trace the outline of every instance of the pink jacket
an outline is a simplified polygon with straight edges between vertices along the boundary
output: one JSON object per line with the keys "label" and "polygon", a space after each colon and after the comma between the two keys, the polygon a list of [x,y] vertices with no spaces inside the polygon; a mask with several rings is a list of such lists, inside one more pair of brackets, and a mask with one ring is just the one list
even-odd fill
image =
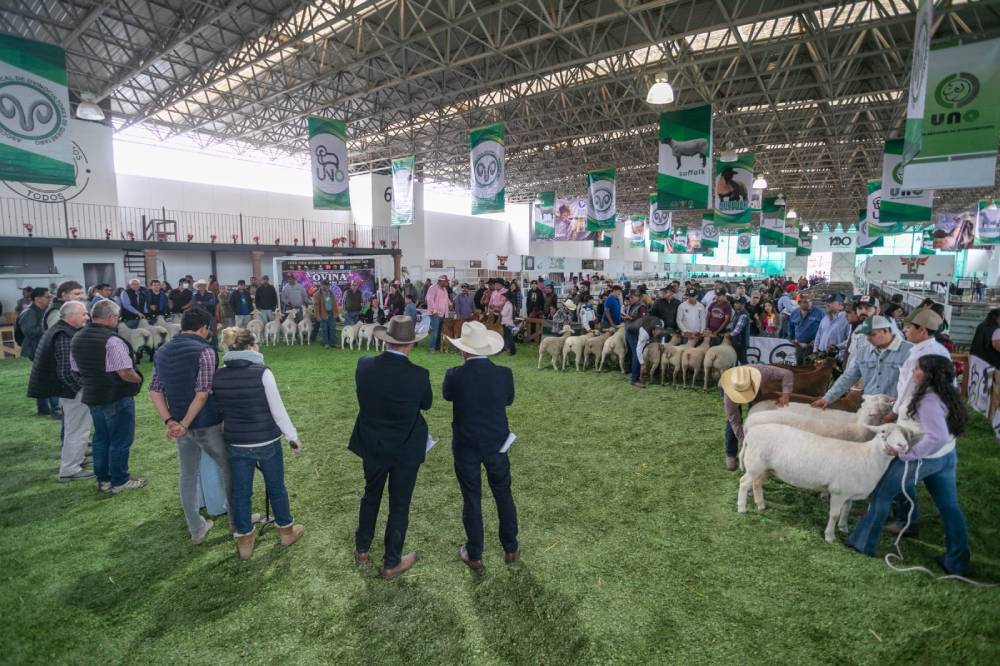
{"label": "pink jacket", "polygon": [[435,284],[427,290],[426,299],[429,312],[432,315],[446,316],[449,312],[450,306],[447,290]]}

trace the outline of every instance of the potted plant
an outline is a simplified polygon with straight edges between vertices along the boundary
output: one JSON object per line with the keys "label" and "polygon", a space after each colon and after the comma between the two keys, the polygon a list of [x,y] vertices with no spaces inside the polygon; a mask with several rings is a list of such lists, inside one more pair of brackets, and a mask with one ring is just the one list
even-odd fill
{"label": "potted plant", "polygon": [[280,245],[280,238],[275,238],[274,241],[274,245]]}
{"label": "potted plant", "polygon": [[253,238],[254,243],[258,245],[260,244],[260,236],[258,235],[254,235]]}
{"label": "potted plant", "polygon": [[135,235],[133,231],[130,230],[126,232],[126,234],[127,240],[132,241],[136,240],[135,239]]}
{"label": "potted plant", "polygon": [[300,240],[296,237],[294,237],[293,240],[293,245],[297,246],[299,241]]}
{"label": "potted plant", "polygon": [[78,235],[78,228],[74,226],[69,229],[71,236],[71,238],[76,239]]}
{"label": "potted plant", "polygon": [[110,240],[112,235],[112,231],[110,228],[106,228],[104,231],[106,239],[106,240]]}
{"label": "potted plant", "polygon": [[216,234],[212,234],[210,237],[210,239],[211,243],[215,243],[217,239],[217,235]]}
{"label": "potted plant", "polygon": [[33,235],[33,225],[29,223],[26,223],[22,225],[27,232],[28,237],[32,237]]}
{"label": "potted plant", "polygon": [[238,234],[234,233],[231,237],[233,241],[233,244],[237,244],[239,236]]}
{"label": "potted plant", "polygon": [[157,237],[158,241],[162,242],[166,240],[167,236],[166,232],[160,231],[158,232],[157,233]]}
{"label": "potted plant", "polygon": [[188,233],[186,236],[187,242],[191,242],[193,240],[194,236],[192,233]]}
{"label": "potted plant", "polygon": [[316,247],[316,239],[314,238],[312,238],[311,241],[312,246]]}

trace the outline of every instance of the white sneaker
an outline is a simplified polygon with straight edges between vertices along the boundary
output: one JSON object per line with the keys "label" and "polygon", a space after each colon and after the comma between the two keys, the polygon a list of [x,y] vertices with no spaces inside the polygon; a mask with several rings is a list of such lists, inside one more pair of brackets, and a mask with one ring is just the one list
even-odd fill
{"label": "white sneaker", "polygon": [[203,529],[199,532],[191,536],[191,543],[194,545],[198,545],[203,544],[209,532],[215,523],[211,520],[206,520]]}
{"label": "white sneaker", "polygon": [[110,482],[98,482],[98,489],[97,487],[99,493],[110,493],[112,489],[112,486]]}
{"label": "white sneaker", "polygon": [[147,479],[137,478],[132,478],[124,484],[117,486],[111,486],[110,491],[114,496],[124,491],[140,489],[144,487],[147,483]]}

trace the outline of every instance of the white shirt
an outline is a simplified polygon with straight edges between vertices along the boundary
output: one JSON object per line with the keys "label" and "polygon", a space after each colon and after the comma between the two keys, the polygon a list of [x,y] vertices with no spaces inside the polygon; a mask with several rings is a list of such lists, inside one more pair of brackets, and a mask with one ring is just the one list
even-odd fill
{"label": "white shirt", "polygon": [[595,308],[581,307],[578,315],[582,330],[587,331],[591,330],[591,324],[596,318],[596,313],[594,309]]}
{"label": "white shirt", "polygon": [[678,327],[682,332],[691,333],[700,333],[705,330],[707,315],[707,308],[701,303],[690,303],[687,299],[678,306],[677,315],[677,323]]}
{"label": "white shirt", "polygon": [[707,307],[708,307],[716,300],[717,296],[715,289],[709,289],[701,299],[701,303]]}
{"label": "white shirt", "polygon": [[913,380],[913,371],[917,367],[919,359],[924,356],[937,355],[950,359],[950,352],[932,337],[922,342],[913,344],[908,356],[900,368],[897,384],[897,394],[893,409],[893,413],[900,414],[904,403],[908,403],[915,388]]}

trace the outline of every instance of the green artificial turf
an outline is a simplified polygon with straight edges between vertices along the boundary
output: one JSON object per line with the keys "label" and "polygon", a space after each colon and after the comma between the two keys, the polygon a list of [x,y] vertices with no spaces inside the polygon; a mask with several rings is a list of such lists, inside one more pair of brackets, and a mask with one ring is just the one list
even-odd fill
{"label": "green artificial turf", "polygon": [[[137,400],[138,423],[131,470],[151,481],[147,489],[99,499],[91,482],[57,483],[59,424],[33,415],[34,403],[23,397],[29,365],[22,360],[0,362],[0,411],[5,472],[0,478],[0,661],[7,663],[601,664],[680,663],[997,663],[1000,658],[1000,589],[986,590],[890,571],[880,559],[869,559],[821,540],[828,507],[818,496],[770,480],[766,485],[767,511],[734,512],[738,475],[723,469],[723,415],[718,395],[667,388],[632,389],[619,373],[536,371],[536,346],[497,360],[515,369],[517,397],[509,415],[518,440],[511,453],[512,475],[521,528],[522,562],[503,566],[492,502],[485,498],[486,574],[477,577],[455,558],[464,537],[449,442],[450,405],[437,397],[428,416],[432,434],[443,439],[422,467],[414,495],[406,546],[420,555],[413,571],[389,584],[376,577],[377,566],[356,570],[351,552],[362,478],[360,461],[346,449],[356,407],[352,374],[358,354],[313,347],[264,349],[306,448],[300,458],[285,454],[293,515],[307,527],[303,540],[289,549],[276,548],[276,533],[266,533],[250,562],[239,562],[222,518],[204,546],[191,546],[178,502],[176,451],[144,393]],[[1000,538],[995,510],[1000,499],[998,445],[986,421],[977,416],[960,443],[959,491],[969,526],[976,578],[1000,581]],[[904,542],[908,562],[932,567],[943,543],[939,518],[922,490],[923,539]],[[418,352],[412,358],[429,367],[437,396],[444,371],[459,357]],[[371,555],[379,561],[385,508]]]}

